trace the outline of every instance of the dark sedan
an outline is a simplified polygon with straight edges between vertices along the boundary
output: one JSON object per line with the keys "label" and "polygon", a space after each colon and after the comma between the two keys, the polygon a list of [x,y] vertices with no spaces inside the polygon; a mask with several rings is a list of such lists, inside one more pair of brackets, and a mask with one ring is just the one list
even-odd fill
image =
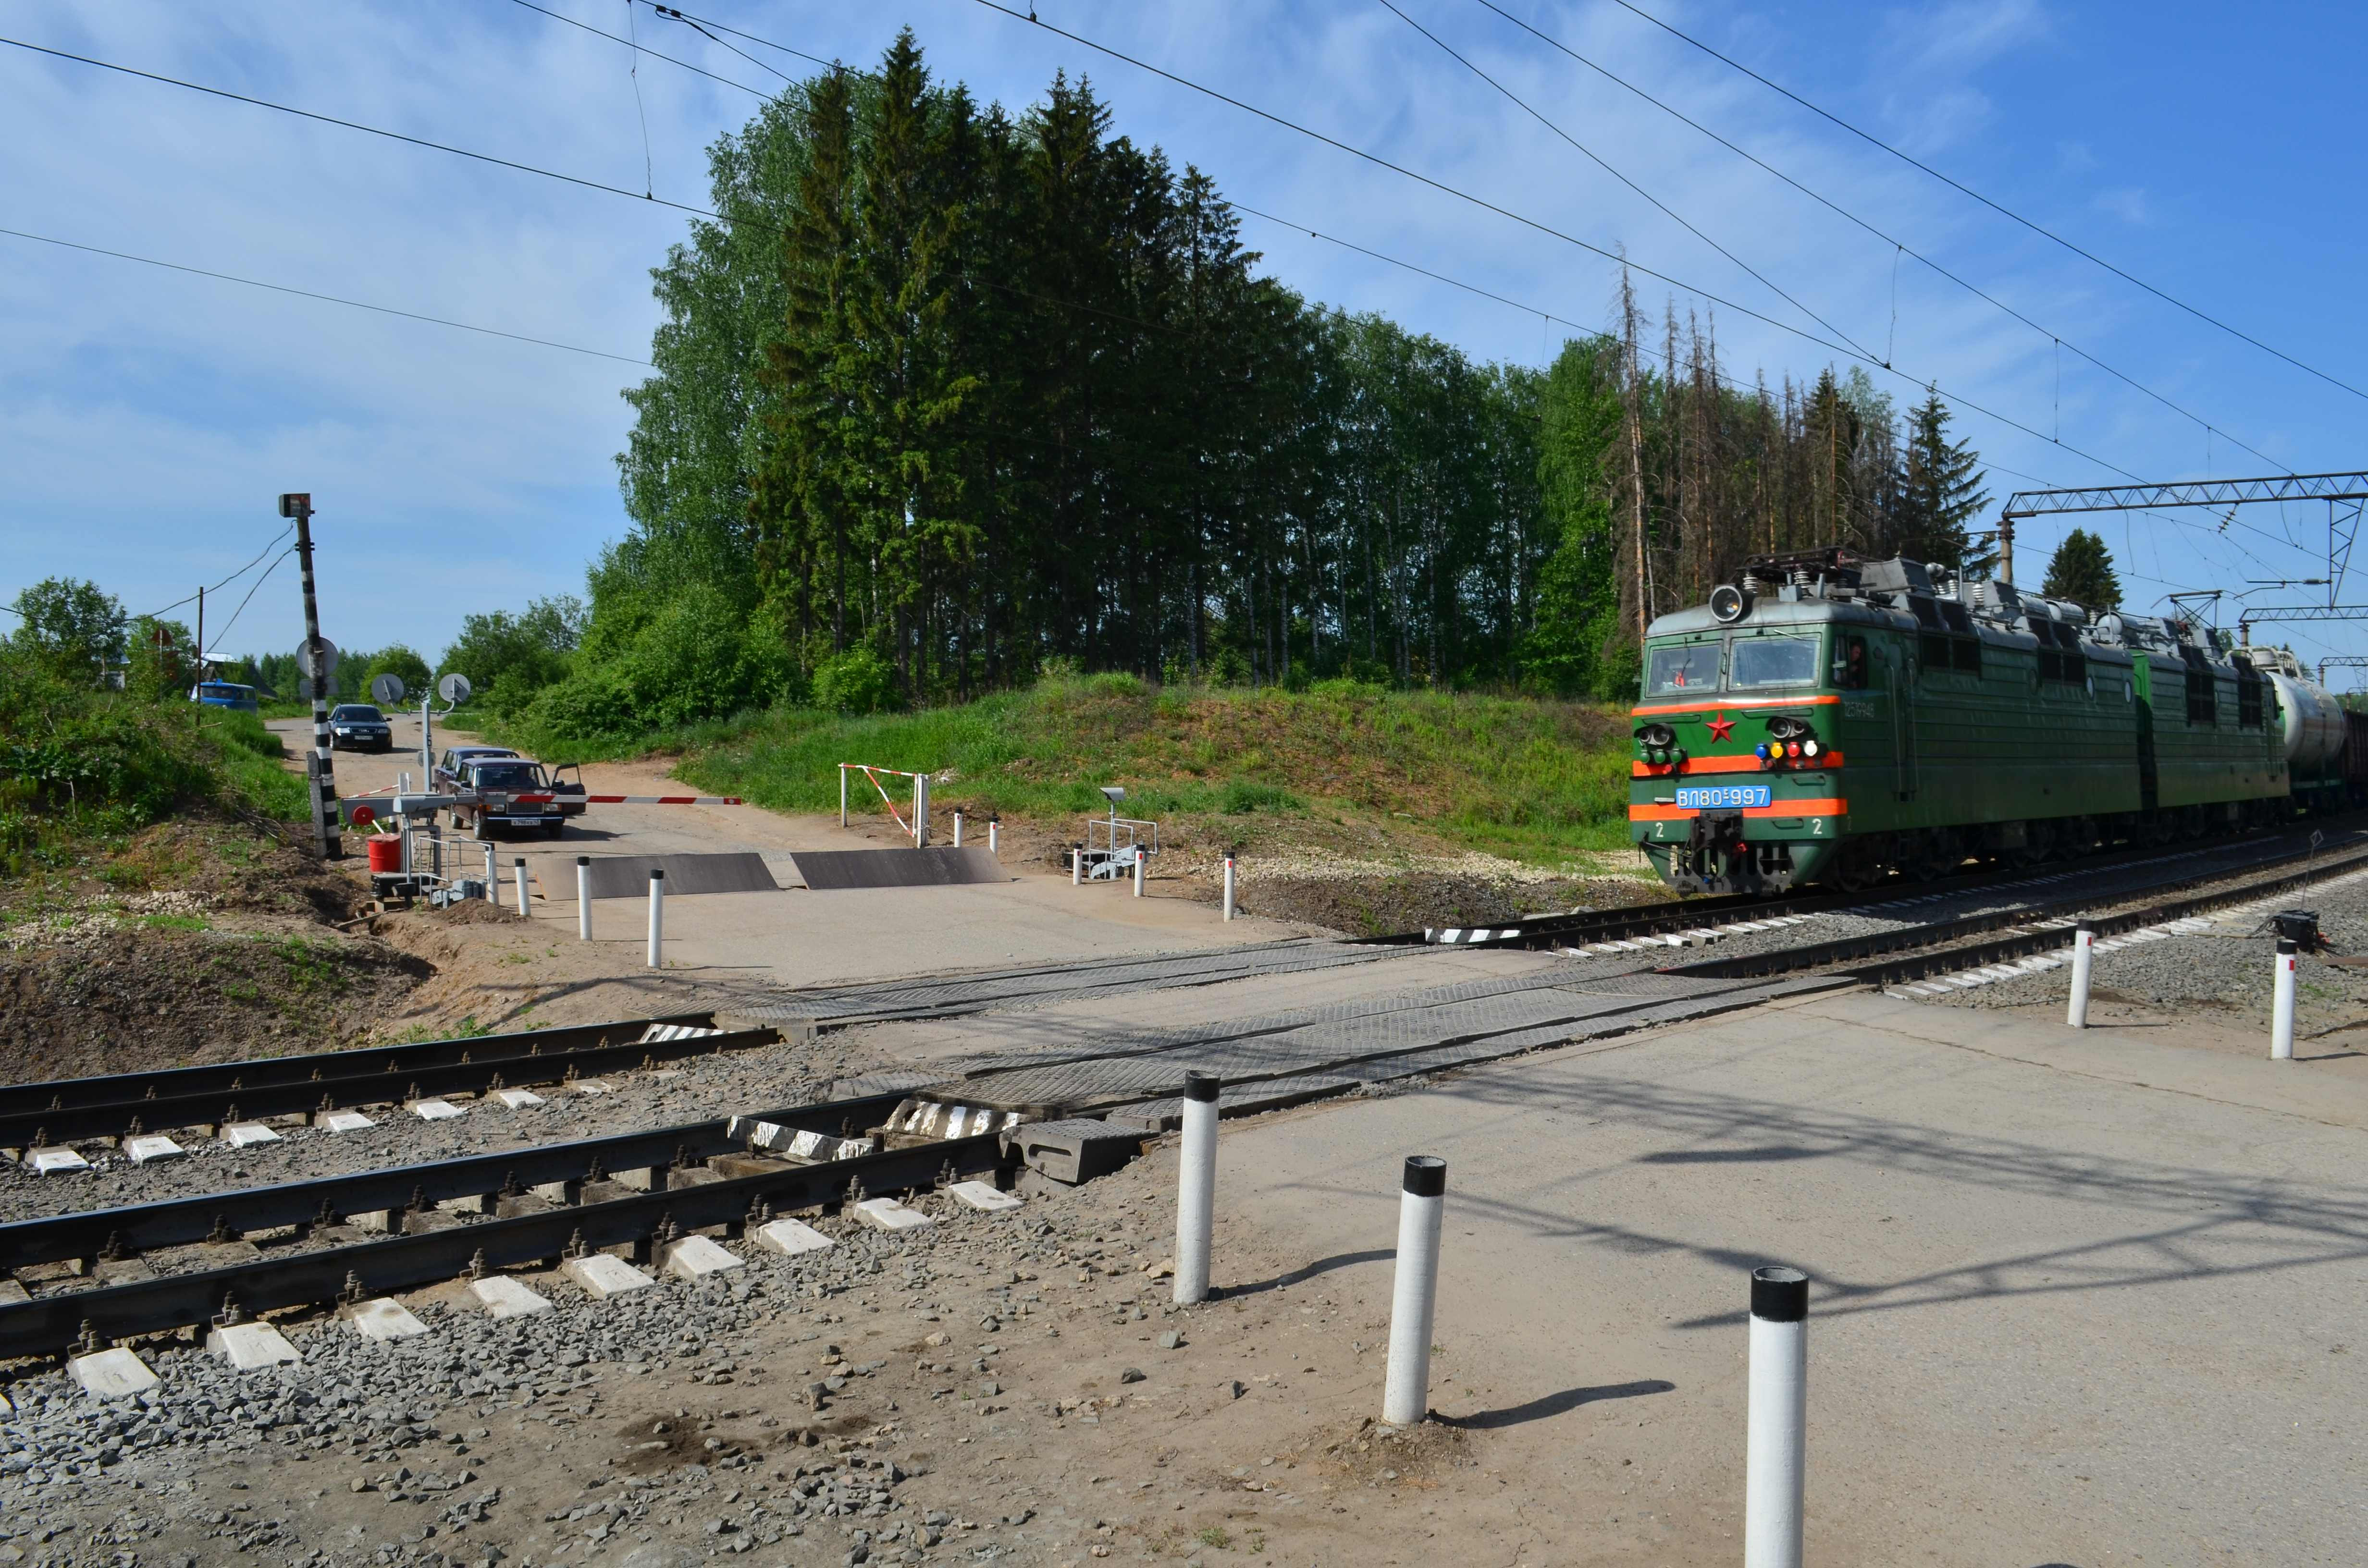
{"label": "dark sedan", "polygon": [[378,708],[365,704],[342,704],[333,709],[329,718],[332,748],[383,752],[393,749],[393,737],[391,725]]}

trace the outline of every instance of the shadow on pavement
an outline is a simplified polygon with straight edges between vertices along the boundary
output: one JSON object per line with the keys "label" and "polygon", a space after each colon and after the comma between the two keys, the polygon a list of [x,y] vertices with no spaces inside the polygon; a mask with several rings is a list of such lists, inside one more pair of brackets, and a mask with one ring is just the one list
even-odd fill
{"label": "shadow on pavement", "polygon": [[1472,1430],[1494,1430],[1555,1416],[1588,1403],[1675,1392],[1676,1385],[1665,1380],[1650,1379],[1618,1384],[1565,1390],[1517,1405],[1460,1416],[1436,1415],[1440,1425]]}

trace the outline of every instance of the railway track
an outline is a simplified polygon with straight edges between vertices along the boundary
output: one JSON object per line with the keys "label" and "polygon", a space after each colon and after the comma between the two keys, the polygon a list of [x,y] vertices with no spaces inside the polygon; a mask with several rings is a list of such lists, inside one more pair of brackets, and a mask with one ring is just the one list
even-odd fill
{"label": "railway track", "polygon": [[0,1093],[0,1149],[24,1150],[81,1140],[126,1137],[190,1127],[219,1128],[283,1116],[324,1117],[335,1111],[551,1085],[682,1058],[772,1044],[783,1038],[775,1028],[723,1029],[709,1012],[243,1062],[217,1065],[14,1085]]}
{"label": "railway track", "polygon": [[[1439,927],[1364,940],[1378,946],[1466,946],[1584,951],[1594,956],[1703,945],[1732,933],[1781,928],[1829,914],[1883,915],[1963,898],[2041,889],[2074,881],[2109,878],[2124,871],[2192,860],[2195,855],[2240,846],[2232,840],[2169,852],[2134,848],[2054,865],[2045,869],[2000,869],[1968,873],[1931,882],[1849,894],[1821,890],[1780,896],[1714,895],[1605,909],[1535,915],[1485,927]],[[2294,855],[2309,852],[2303,830],[2294,830],[2264,842],[2290,842]]]}
{"label": "railway track", "polygon": [[[2249,866],[2177,877],[2105,893],[2089,892],[1949,920],[1756,953],[1705,960],[1668,968],[1664,973],[1706,979],[1754,979],[1808,971],[1836,971],[1859,983],[1886,985],[2005,960],[2062,946],[2078,923],[2109,936],[2191,917],[2201,913],[2294,890],[2368,868],[2368,846],[2324,856],[2306,847]],[[2266,877],[2256,874],[2269,867],[2283,867]]]}
{"label": "railway track", "polygon": [[[1024,1155],[1011,1123],[1126,1141],[1170,1125],[1185,1072],[1212,1070],[1225,1081],[1224,1113],[1242,1114],[1569,1042],[1702,1017],[1834,984],[1889,984],[2059,947],[2076,913],[2107,934],[2134,930],[2368,869],[2368,843],[2327,856],[2299,846],[2240,866],[2060,896],[1938,922],[1672,966],[1575,975],[1567,966],[1213,1024],[1103,1034],[1090,1046],[973,1061],[904,1107],[907,1090],[229,1193],[63,1214],[0,1226],[0,1270],[49,1276],[0,1305],[0,1358],[41,1358],[292,1308],[367,1301],[426,1285],[611,1250],[662,1266],[695,1233],[746,1235],[792,1211],[836,1210],[858,1196],[925,1189],[949,1176],[1010,1176]],[[349,1096],[418,1074],[565,1074],[567,1065],[733,1048],[778,1039],[769,1028],[645,1040],[651,1019],[15,1089],[0,1099],[0,1117],[118,1119],[142,1106],[159,1118],[245,1096]],[[1189,985],[1370,960],[1387,948],[1274,943],[1244,952],[1035,968],[811,992],[797,1001],[818,1025],[880,1017],[944,1017],[1139,984],[1145,978]],[[1531,923],[1523,937],[1541,946],[1703,911],[1700,903]],[[1932,894],[1825,904],[1855,912],[1931,902]],[[717,1030],[710,1014],[655,1020],[673,1031]],[[1768,914],[1766,900],[1716,910],[1724,917]],[[1952,891],[1998,894],[2017,882],[2000,878]],[[974,1119],[926,1113],[960,1103],[983,1108]],[[2184,856],[2081,869],[2123,873]],[[2070,870],[2021,883],[2090,880]]]}

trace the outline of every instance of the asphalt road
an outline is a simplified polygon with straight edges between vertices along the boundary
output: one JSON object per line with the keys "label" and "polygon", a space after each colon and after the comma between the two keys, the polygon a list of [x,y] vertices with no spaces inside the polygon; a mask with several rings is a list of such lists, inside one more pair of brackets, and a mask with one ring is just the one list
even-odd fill
{"label": "asphalt road", "polygon": [[1221,1142],[1218,1284],[1257,1287],[1224,1269],[1226,1233],[1294,1257],[1367,1309],[1373,1340],[1387,1316],[1399,1162],[1417,1151],[1448,1160],[1449,1194],[1432,1403],[1441,1415],[1497,1435],[1508,1560],[1538,1562],[1739,1561],[1748,1269],[1782,1260],[1813,1276],[1807,1542],[1812,1562],[1873,1564],[2358,1563],[2363,1557],[2362,1448],[2368,1436],[2368,1332],[2359,1316],[2368,1258],[2368,1091],[2305,1065],[2237,1060],[2105,1030],[2088,1034],[1853,994],[1491,1067],[1418,1091],[1230,1126]]}

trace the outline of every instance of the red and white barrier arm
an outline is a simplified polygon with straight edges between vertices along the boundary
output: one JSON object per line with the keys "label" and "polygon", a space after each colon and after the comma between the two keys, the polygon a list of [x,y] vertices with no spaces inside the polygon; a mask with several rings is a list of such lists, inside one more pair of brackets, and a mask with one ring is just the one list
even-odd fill
{"label": "red and white barrier arm", "polygon": [[737,805],[745,803],[742,798],[694,796],[676,797],[619,795],[555,795],[534,794],[513,797],[519,803],[548,803],[554,801],[579,801],[585,803],[678,805]]}

